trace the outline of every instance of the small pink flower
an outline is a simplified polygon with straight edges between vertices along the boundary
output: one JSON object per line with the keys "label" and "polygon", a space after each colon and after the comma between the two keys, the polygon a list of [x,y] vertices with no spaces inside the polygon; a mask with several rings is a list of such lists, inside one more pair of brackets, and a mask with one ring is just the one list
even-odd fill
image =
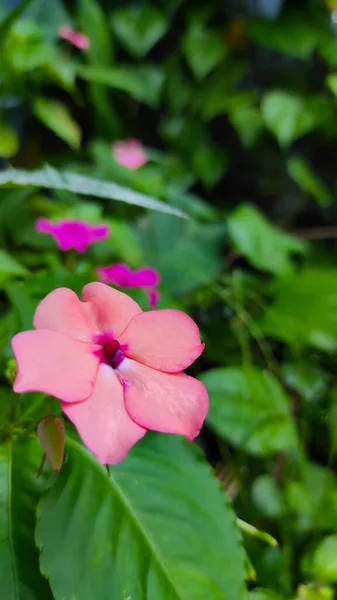
{"label": "small pink flower", "polygon": [[120,287],[129,288],[145,288],[149,299],[149,305],[152,309],[157,305],[159,298],[159,292],[153,288],[159,284],[160,280],[160,276],[158,272],[150,267],[143,267],[132,271],[127,264],[119,263],[104,267],[100,266],[96,270],[99,276],[100,281],[104,283],[111,283]]}
{"label": "small pink flower", "polygon": [[45,218],[39,218],[36,222],[35,227],[38,232],[42,233],[46,233],[52,236],[61,250],[66,251],[74,249],[79,253],[85,253],[88,247],[94,243],[103,240],[109,236],[110,231],[108,225],[95,225],[79,220],[63,220],[56,222],[52,222]]}
{"label": "small pink flower", "polygon": [[71,26],[65,25],[59,29],[59,37],[66,40],[76,47],[81,50],[86,51],[90,48],[90,41],[89,37],[85,34],[81,32],[74,30]]}
{"label": "small pink flower", "polygon": [[113,464],[122,460],[134,444],[150,429],[161,432],[184,435],[191,441],[197,436],[206,416],[208,408],[208,392],[201,382],[183,373],[202,353],[204,346],[201,342],[198,327],[190,317],[180,310],[168,309],[145,312],[130,297],[102,283],[94,282],[85,286],[82,293],[83,301],[70,289],[60,288],[53,291],[39,304],[34,319],[35,330],[18,333],[11,341],[18,368],[13,390],[18,393],[37,391],[60,398],[63,411],[74,424],[85,444],[103,464]]}
{"label": "small pink flower", "polygon": [[148,157],[145,150],[143,144],[139,140],[135,139],[130,139],[128,140],[120,140],[115,142],[112,147],[114,160],[119,164],[131,170],[135,170],[139,168],[148,162]]}

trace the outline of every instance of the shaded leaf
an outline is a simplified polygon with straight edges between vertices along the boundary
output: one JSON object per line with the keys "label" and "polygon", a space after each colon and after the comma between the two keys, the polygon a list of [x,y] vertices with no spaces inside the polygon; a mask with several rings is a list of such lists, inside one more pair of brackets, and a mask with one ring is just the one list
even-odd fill
{"label": "shaded leaf", "polygon": [[39,422],[37,429],[37,433],[47,459],[52,469],[58,473],[61,469],[63,463],[65,438],[65,425],[61,417],[49,416],[51,417],[46,417]]}
{"label": "shaded leaf", "polygon": [[10,158],[17,153],[19,146],[19,140],[15,130],[8,125],[4,123],[0,123],[0,157],[6,158]]}
{"label": "shaded leaf", "polygon": [[287,397],[278,382],[270,373],[262,371],[256,368],[238,368],[217,368],[204,372],[200,378],[207,388],[210,396],[210,407],[207,419],[209,426],[218,434],[249,453],[260,455],[266,455],[278,451],[286,451],[295,450],[297,443],[296,432],[290,416]]}
{"label": "shaded leaf", "polygon": [[251,21],[248,25],[249,32],[253,39],[261,45],[278,51],[287,55],[303,59],[308,59],[314,51],[317,41],[317,36],[316,31],[312,24],[303,18],[303,12],[288,11],[283,13],[279,18],[272,22],[268,19],[256,19]]}
{"label": "shaded leaf", "polygon": [[11,277],[23,277],[27,275],[28,271],[18,262],[9,254],[4,250],[0,249],[0,282]]}
{"label": "shaded leaf", "polygon": [[200,451],[176,436],[149,435],[134,447],[128,457],[121,464],[110,467],[110,479],[106,471],[84,447],[75,441],[68,441],[67,460],[55,482],[40,502],[38,513],[37,542],[41,549],[41,564],[43,571],[49,575],[52,589],[56,599],[76,596],[82,600],[121,598],[146,598],[150,600],[204,600],[209,597],[218,600],[238,600],[244,597],[244,554],[235,525],[234,514],[207,465],[202,462]]}

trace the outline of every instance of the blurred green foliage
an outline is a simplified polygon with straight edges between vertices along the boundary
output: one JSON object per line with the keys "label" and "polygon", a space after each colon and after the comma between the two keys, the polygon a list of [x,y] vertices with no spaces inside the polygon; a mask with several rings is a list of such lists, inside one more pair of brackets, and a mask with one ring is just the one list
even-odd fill
{"label": "blurred green foliage", "polygon": [[[321,0],[154,0],[114,2],[106,0],[52,1],[30,0],[20,9],[19,3],[0,0],[0,177],[0,263],[1,439],[14,441],[13,459],[1,446],[0,495],[12,510],[8,522],[0,516],[0,552],[7,553],[0,570],[7,584],[4,599],[93,598],[124,599],[243,600],[243,554],[225,492],[231,497],[237,516],[278,539],[279,547],[270,547],[256,537],[244,534],[248,596],[253,600],[332,600],[337,580],[337,355],[337,196],[336,159],[337,137],[337,2]],[[206,425],[198,441],[222,486],[221,490],[196,454],[181,443],[152,438],[113,472],[111,486],[77,441],[70,440],[70,457],[85,504],[74,493],[69,463],[39,506],[38,547],[43,546],[41,572],[50,576],[51,590],[40,573],[34,544],[35,504],[44,485],[33,478],[39,465],[39,450],[32,433],[38,419],[44,417],[43,400],[14,397],[9,386],[10,337],[20,329],[29,329],[37,302],[55,287],[66,286],[79,292],[84,284],[96,278],[95,265],[124,261],[134,268],[149,264],[161,273],[159,308],[178,307],[194,316],[206,343],[204,354],[189,371],[208,387],[211,405]],[[110,224],[112,236],[80,257],[72,271],[50,238],[35,233],[34,222],[41,215],[51,218],[69,217]],[[128,523],[121,551],[102,567],[85,578],[80,594],[71,587],[81,568],[81,549],[92,542],[88,558],[99,561],[99,544],[109,547],[110,515]],[[143,142],[150,160],[138,170],[129,170],[116,162],[111,148],[115,140],[135,137]],[[59,38],[58,29],[67,23],[90,37],[90,50],[81,52]],[[102,531],[90,522],[89,534],[76,527],[87,519],[91,488],[108,498],[102,509],[98,496],[93,499]],[[179,539],[179,501],[184,521],[192,520]],[[141,290],[130,291],[144,309],[148,301]],[[74,555],[62,579],[62,553]],[[64,502],[54,524],[54,503],[63,493]],[[201,579],[183,560],[190,551]],[[22,487],[24,515],[15,494],[15,485]],[[151,575],[147,584],[142,578],[143,556]],[[235,556],[233,578],[226,563]],[[151,522],[151,500],[158,518]],[[14,503],[7,483],[12,480]],[[15,563],[13,581],[7,576]],[[194,542],[192,528],[201,536]],[[67,539],[68,525],[74,536]]]}

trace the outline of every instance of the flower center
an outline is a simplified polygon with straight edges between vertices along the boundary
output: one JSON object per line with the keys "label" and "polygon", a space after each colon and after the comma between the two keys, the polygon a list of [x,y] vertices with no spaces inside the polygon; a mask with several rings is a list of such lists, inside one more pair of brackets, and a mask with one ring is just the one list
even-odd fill
{"label": "flower center", "polygon": [[125,357],[123,352],[118,341],[116,340],[109,340],[103,347],[104,361],[114,369],[116,369],[124,359]]}

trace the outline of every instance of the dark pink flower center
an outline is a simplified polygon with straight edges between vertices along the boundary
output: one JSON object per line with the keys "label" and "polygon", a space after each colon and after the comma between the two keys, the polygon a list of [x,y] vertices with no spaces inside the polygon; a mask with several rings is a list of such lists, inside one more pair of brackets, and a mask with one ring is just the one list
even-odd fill
{"label": "dark pink flower center", "polygon": [[116,340],[109,340],[103,347],[103,356],[104,356],[103,360],[110,366],[114,369],[116,369],[124,359],[125,357],[123,352],[118,341]]}

